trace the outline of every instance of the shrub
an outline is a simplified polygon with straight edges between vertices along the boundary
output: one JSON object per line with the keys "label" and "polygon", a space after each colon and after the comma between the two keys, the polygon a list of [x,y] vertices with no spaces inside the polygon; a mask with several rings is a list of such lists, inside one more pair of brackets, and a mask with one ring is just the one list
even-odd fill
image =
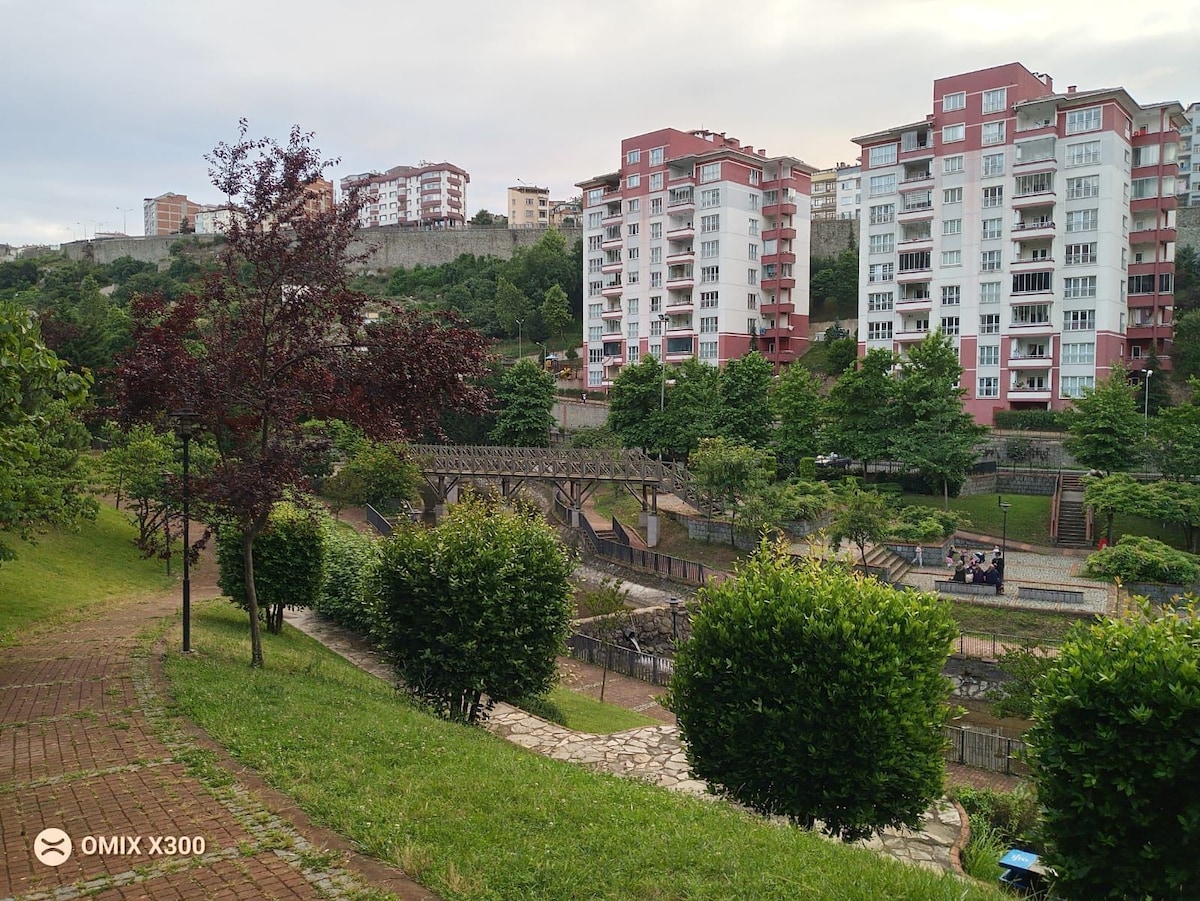
{"label": "shrub", "polygon": [[[313,606],[320,593],[323,582],[324,550],[324,533],[321,516],[314,510],[296,503],[284,501],[274,507],[265,530],[253,541],[254,582],[260,615],[270,632],[277,634],[282,630],[284,608],[303,608]],[[218,532],[217,551],[219,570],[218,586],[232,601],[243,609],[248,609],[242,555],[242,533],[237,528],[225,527]]]}
{"label": "shrub", "polygon": [[378,543],[363,535],[341,528],[327,521],[324,530],[325,564],[322,588],[313,605],[315,610],[342,626],[364,635],[370,635],[376,627],[377,616],[365,593],[365,587],[372,569],[378,559]]}
{"label": "shrub", "polygon": [[993,419],[995,429],[1031,431],[1066,432],[1066,425],[1059,413],[1055,411],[1043,410],[996,410]]}
{"label": "shrub", "polygon": [[739,802],[764,813],[784,815],[811,828],[819,818],[829,834],[853,841],[887,826],[915,825],[942,788],[944,769],[941,754],[949,684],[941,674],[956,628],[936,595],[898,590],[839,568],[822,569],[815,560],[793,566],[784,547],[764,544],[736,578],[703,590],[689,641],[679,649],[669,694],[694,772]]}
{"label": "shrub", "polygon": [[1009,848],[995,831],[986,825],[972,825],[970,840],[962,854],[962,866],[967,875],[984,882],[995,883],[1003,872],[999,862]]}
{"label": "shrub", "polygon": [[963,787],[955,790],[954,796],[970,816],[973,832],[978,824],[988,829],[996,839],[1006,847],[1015,846],[1034,851],[1040,850],[1040,837],[1039,833],[1040,811],[1036,793],[1028,788],[1021,787],[1012,792]]}
{"label": "shrub", "polygon": [[1042,813],[1048,861],[1059,873],[1059,887],[1066,898],[1191,897],[1200,881],[1200,613],[1192,606],[1182,615],[1155,615],[1146,603],[1125,617],[1076,626],[1041,684],[1035,703],[1035,725],[1027,734]]}
{"label": "shrub", "polygon": [[1037,651],[1036,647],[1029,645],[1004,651],[998,659],[999,668],[1010,678],[1003,683],[1003,687],[989,692],[989,697],[992,701],[991,708],[993,715],[1000,717],[1010,716],[1028,719],[1033,715],[1034,698],[1039,684],[1053,662],[1052,658]]}
{"label": "shrub", "polygon": [[1150,537],[1125,535],[1115,544],[1089,555],[1087,559],[1088,574],[1098,578],[1119,579],[1123,581],[1162,582],[1187,585],[1195,582],[1200,575],[1200,557],[1173,548]]}
{"label": "shrub", "polygon": [[959,518],[956,513],[919,505],[908,505],[900,509],[892,525],[891,537],[910,542],[939,542],[953,535],[959,527]]}
{"label": "shrub", "polygon": [[549,722],[562,726],[567,726],[567,718],[559,706],[544,695],[518,698],[512,701],[513,706]]}

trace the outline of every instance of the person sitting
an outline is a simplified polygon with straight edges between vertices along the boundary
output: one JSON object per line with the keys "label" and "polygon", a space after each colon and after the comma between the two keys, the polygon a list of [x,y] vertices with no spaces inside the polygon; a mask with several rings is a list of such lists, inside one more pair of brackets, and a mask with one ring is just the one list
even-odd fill
{"label": "person sitting", "polygon": [[985,583],[996,587],[998,592],[1000,583],[999,572],[994,566],[988,566],[984,572],[984,579]]}
{"label": "person sitting", "polygon": [[985,576],[983,570],[977,565],[972,565],[972,576],[971,581],[975,584],[985,584]]}
{"label": "person sitting", "polygon": [[956,566],[952,578],[953,582],[965,583],[967,581],[966,576],[966,570],[960,561]]}

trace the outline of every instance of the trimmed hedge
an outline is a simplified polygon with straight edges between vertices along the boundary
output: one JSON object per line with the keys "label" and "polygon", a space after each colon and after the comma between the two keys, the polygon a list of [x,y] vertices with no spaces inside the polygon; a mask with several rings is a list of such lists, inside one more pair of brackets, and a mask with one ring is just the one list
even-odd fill
{"label": "trimmed hedge", "polygon": [[1042,410],[999,410],[994,413],[993,422],[995,428],[1000,429],[1031,431],[1062,432],[1067,431],[1066,422],[1058,411]]}
{"label": "trimmed hedge", "polygon": [[315,610],[338,624],[363,635],[369,635],[374,631],[377,615],[367,598],[364,587],[378,560],[379,543],[365,536],[340,527],[326,520],[324,532],[325,576],[320,592],[313,605]]}

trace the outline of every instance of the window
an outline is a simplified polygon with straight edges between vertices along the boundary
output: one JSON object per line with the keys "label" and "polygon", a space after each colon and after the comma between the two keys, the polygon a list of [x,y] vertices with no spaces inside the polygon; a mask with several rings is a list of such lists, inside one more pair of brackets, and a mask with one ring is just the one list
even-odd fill
{"label": "window", "polygon": [[943,334],[953,336],[959,334],[960,328],[960,320],[958,316],[952,317],[942,317],[940,323],[940,329]]}
{"label": "window", "polygon": [[748,232],[750,236],[755,236],[759,235],[759,220],[755,218],[748,219]]}
{"label": "window", "polygon": [[1130,276],[1128,280],[1128,294],[1151,294],[1155,293],[1155,276],[1151,274],[1149,275],[1142,275]]}
{"label": "window", "polygon": [[943,161],[943,174],[949,174],[961,172],[964,170],[964,155],[954,155],[956,156],[945,157]]}
{"label": "window", "polygon": [[984,91],[982,95],[982,112],[985,114],[999,112],[1005,110],[1007,105],[1006,100],[1006,87]]}
{"label": "window", "polygon": [[758,260],[759,256],[759,245],[756,243],[750,243],[748,246],[748,260]]}
{"label": "window", "polygon": [[985,208],[991,208],[1003,206],[1003,186],[983,187],[982,198],[982,206]]}
{"label": "window", "polygon": [[1091,141],[1082,143],[1070,144],[1066,147],[1065,166],[1077,166],[1101,163],[1101,141]]}
{"label": "window", "polygon": [[637,339],[639,336],[639,323],[635,321],[627,322],[627,337],[630,339]]}
{"label": "window", "polygon": [[758,303],[759,297],[757,292],[749,292],[747,295],[747,309],[754,310],[758,308]]}
{"label": "window", "polygon": [[869,167],[873,168],[896,164],[897,158],[898,145],[893,143],[870,148],[868,156],[869,163]]}
{"label": "window", "polygon": [[700,293],[700,309],[714,309],[718,307],[719,303],[719,291],[708,291]]}
{"label": "window", "polygon": [[1041,172],[1028,175],[1016,176],[1014,196],[1021,196],[1033,194],[1053,192],[1053,172]]}
{"label": "window", "polygon": [[980,284],[980,296],[979,300],[980,304],[999,303],[1001,298],[1001,282],[986,282]]}
{"label": "window", "polygon": [[942,142],[945,144],[964,140],[965,136],[965,124],[945,125],[942,130]]}
{"label": "window", "polygon": [[1060,396],[1064,398],[1071,398],[1082,397],[1086,389],[1090,389],[1094,388],[1094,376],[1061,376],[1061,389]]}
{"label": "window", "polygon": [[747,285],[757,285],[759,272],[757,268],[749,268],[747,271]]}
{"label": "window", "polygon": [[868,267],[868,281],[871,283],[892,281],[894,276],[894,263],[890,263],[873,264]]}
{"label": "window", "polygon": [[603,212],[597,211],[588,214],[588,228],[600,228],[603,216]]}
{"label": "window", "polygon": [[588,251],[600,251],[603,240],[602,236],[598,235],[593,235],[588,237]]}
{"label": "window", "polygon": [[756,169],[750,169],[748,175],[748,181],[750,185],[756,185],[760,184],[761,176],[760,170]]}
{"label": "window", "polygon": [[639,259],[640,253],[640,248],[636,247],[632,247],[627,249],[627,259],[632,261]]}
{"label": "window", "polygon": [[701,341],[699,344],[699,359],[706,360],[713,359],[717,359],[717,354],[718,342],[712,341],[711,342]]}
{"label": "window", "polygon": [[635,364],[640,362],[640,349],[637,344],[632,344],[627,347],[626,352],[627,358],[626,362],[630,364]]}
{"label": "window", "polygon": [[1064,279],[1064,288],[1063,297],[1067,299],[1090,297],[1096,297],[1097,281],[1096,276],[1088,276],[1084,277],[1069,277]]}
{"label": "window", "polygon": [[1062,348],[1062,364],[1094,364],[1095,344],[1091,341],[1086,343],[1063,343]]}
{"label": "window", "polygon": [[872,176],[869,181],[869,196],[877,196],[890,193],[894,193],[896,189],[896,174]]}
{"label": "window", "polygon": [[894,299],[893,292],[868,293],[868,312],[887,312],[894,310]]}
{"label": "window", "polygon": [[941,256],[941,265],[944,267],[952,267],[961,266],[962,262],[962,254],[961,250],[954,250],[950,251],[942,251]]}
{"label": "window", "polygon": [[703,241],[701,244],[701,258],[713,258],[719,256],[719,241],[714,240],[710,241]]}
{"label": "window", "polygon": [[1000,361],[999,345],[979,345],[978,350],[978,366],[998,366]]}
{"label": "window", "polygon": [[662,285],[662,274],[661,270],[655,270],[650,272],[650,288],[660,288]]}
{"label": "window", "polygon": [[911,191],[902,195],[903,205],[902,207],[903,211],[921,210],[930,208],[932,205],[932,193],[929,189],[924,191]]}
{"label": "window", "polygon": [[640,148],[627,151],[626,161],[627,165],[633,165],[640,162],[641,154]]}
{"label": "window", "polygon": [[961,203],[963,198],[963,191],[962,187],[956,187],[943,190],[943,204],[950,204]]}
{"label": "window", "polygon": [[599,257],[589,258],[588,267],[588,274],[595,274],[601,272],[604,262],[603,258]]}
{"label": "window", "polygon": [[650,238],[653,240],[661,239],[663,232],[663,226],[662,222],[652,222],[650,225]]}
{"label": "window", "polygon": [[895,204],[887,204],[883,205],[871,206],[869,209],[869,224],[883,224],[890,223],[894,220],[895,208]]}
{"label": "window", "polygon": [[1070,178],[1067,181],[1067,199],[1075,199],[1095,197],[1099,196],[1099,175],[1094,175]]}
{"label": "window", "polygon": [[914,251],[916,252],[901,253],[899,256],[899,272],[905,272],[927,270],[931,268],[931,253],[928,251]]}
{"label": "window", "polygon": [[603,355],[603,347],[589,347],[588,354],[588,363],[601,363]]}
{"label": "window", "polygon": [[1015,273],[1012,278],[1012,294],[1049,292],[1052,287],[1052,272],[1031,272],[1029,273]]}
{"label": "window", "polygon": [[650,262],[652,265],[661,263],[662,249],[660,246],[650,247]]}
{"label": "window", "polygon": [[983,154],[982,161],[982,176],[987,177],[1002,176],[1004,173],[1004,165],[1005,159],[1003,153]]}
{"label": "window", "polygon": [[867,336],[868,340],[890,340],[893,335],[893,324],[890,320],[880,322],[868,322],[868,327]]}
{"label": "window", "polygon": [[750,193],[748,196],[750,210],[759,210],[760,198],[757,193]]}
{"label": "window", "polygon": [[600,342],[602,339],[603,326],[589,326],[588,333],[588,339],[589,343]]}
{"label": "window", "polygon": [[721,163],[713,163],[705,164],[700,167],[700,174],[699,179],[701,183],[716,181],[720,180],[721,176]]}
{"label": "window", "polygon": [[1050,325],[1050,306],[1046,304],[1029,304],[1027,305],[1017,305],[1012,308],[1012,324],[1017,326],[1032,325]]}
{"label": "window", "polygon": [[627,213],[635,213],[640,211],[640,199],[635,198],[628,201],[627,204]]}
{"label": "window", "polygon": [[1132,166],[1138,167],[1158,164],[1160,157],[1160,147],[1158,144],[1138,146],[1133,149],[1133,157]]}
{"label": "window", "polygon": [[1102,124],[1102,112],[1100,107],[1092,107],[1092,108],[1068,111],[1066,117],[1066,125],[1065,130],[1066,134],[1071,135],[1099,129]]}
{"label": "window", "polygon": [[664,160],[664,148],[655,148],[649,151],[649,165],[653,167],[662,165]]}
{"label": "window", "polygon": [[1001,251],[997,250],[990,250],[981,252],[980,270],[984,272],[992,272],[1001,270]]}
{"label": "window", "polygon": [[890,233],[885,234],[871,235],[869,238],[869,253],[889,253],[893,251],[894,247],[894,235]]}
{"label": "window", "polygon": [[981,132],[981,143],[984,145],[991,145],[1004,143],[1005,139],[1005,121],[997,121],[983,124]]}
{"label": "window", "polygon": [[661,295],[655,295],[650,297],[650,313],[659,313],[661,310],[661,306],[662,302]]}
{"label": "window", "polygon": [[977,381],[977,398],[999,398],[999,378],[994,376],[980,376]]}
{"label": "window", "polygon": [[982,314],[980,317],[980,323],[979,334],[1000,334],[1000,314]]}
{"label": "window", "polygon": [[700,318],[700,332],[703,334],[710,334],[717,333],[718,329],[718,316],[707,316]]}
{"label": "window", "polygon": [[626,188],[629,189],[640,187],[640,174],[633,174],[626,177]]}
{"label": "window", "polygon": [[1067,265],[1095,264],[1097,259],[1096,254],[1097,242],[1087,243],[1067,244],[1065,249]]}
{"label": "window", "polygon": [[1002,237],[1003,221],[1001,218],[990,218],[982,220],[981,237],[984,239],[998,239]]}
{"label": "window", "polygon": [[590,303],[588,306],[588,319],[600,319],[602,314],[603,304],[601,303]]}
{"label": "window", "polygon": [[1068,211],[1066,217],[1066,229],[1068,233],[1074,232],[1095,231],[1098,226],[1098,208],[1093,208],[1088,210]]}
{"label": "window", "polygon": [[943,95],[942,102],[943,112],[949,112],[964,109],[966,104],[966,96],[965,92],[958,92],[949,94]]}
{"label": "window", "polygon": [[707,266],[701,268],[701,282],[708,283],[719,282],[719,266]]}
{"label": "window", "polygon": [[951,285],[949,286],[942,286],[941,291],[941,304],[947,306],[951,305],[956,306],[960,304],[961,296],[961,287],[957,285]]}
{"label": "window", "polygon": [[962,233],[962,219],[945,219],[943,222],[943,235],[957,235]]}
{"label": "window", "polygon": [[660,337],[662,333],[662,321],[657,319],[652,319],[650,322],[650,337]]}
{"label": "window", "polygon": [[720,218],[719,214],[713,214],[709,215],[705,215],[701,217],[701,233],[710,233],[719,231],[720,225],[719,226]]}
{"label": "window", "polygon": [[1159,196],[1159,181],[1158,177],[1136,178],[1131,183],[1131,198],[1135,200],[1151,198]]}
{"label": "window", "polygon": [[631,285],[638,284],[640,281],[640,272],[636,270],[626,270],[626,284]]}
{"label": "window", "polygon": [[649,175],[649,191],[661,191],[663,188],[664,176],[662,172],[659,172]]}
{"label": "window", "polygon": [[603,374],[600,369],[589,369],[588,376],[588,383],[589,387],[594,387],[602,385]]}
{"label": "window", "polygon": [[647,355],[656,359],[661,359],[661,343],[656,343],[648,345]]}
{"label": "window", "polygon": [[603,285],[603,281],[591,281],[589,283],[588,296],[597,296],[602,293]]}

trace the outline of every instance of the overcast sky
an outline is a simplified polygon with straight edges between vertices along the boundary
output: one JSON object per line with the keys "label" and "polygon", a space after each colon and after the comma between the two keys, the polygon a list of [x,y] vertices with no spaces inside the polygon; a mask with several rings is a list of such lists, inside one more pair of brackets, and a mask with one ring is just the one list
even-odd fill
{"label": "overcast sky", "polygon": [[505,187],[520,180],[549,187],[555,199],[576,194],[575,181],[618,168],[620,139],[664,127],[720,130],[774,154],[789,153],[821,168],[856,158],[850,137],[921,119],[932,110],[932,79],[1014,61],[1053,76],[1056,89],[1125,86],[1138,102],[1200,100],[1200,0],[1141,3],[1105,0],[870,0],[858,4],[818,0],[760,0],[750,3],[691,0],[354,0],[320,3],[307,0],[0,0],[0,244],[57,243],[106,230],[142,234],[142,198],[174,190],[200,202],[217,202],[203,157],[218,141],[236,139],[238,117],[249,118],[252,134],[284,138],[293,123],[316,133],[316,146],[341,162],[332,177],[424,161],[450,161],[469,171],[468,210],[505,210]]}

